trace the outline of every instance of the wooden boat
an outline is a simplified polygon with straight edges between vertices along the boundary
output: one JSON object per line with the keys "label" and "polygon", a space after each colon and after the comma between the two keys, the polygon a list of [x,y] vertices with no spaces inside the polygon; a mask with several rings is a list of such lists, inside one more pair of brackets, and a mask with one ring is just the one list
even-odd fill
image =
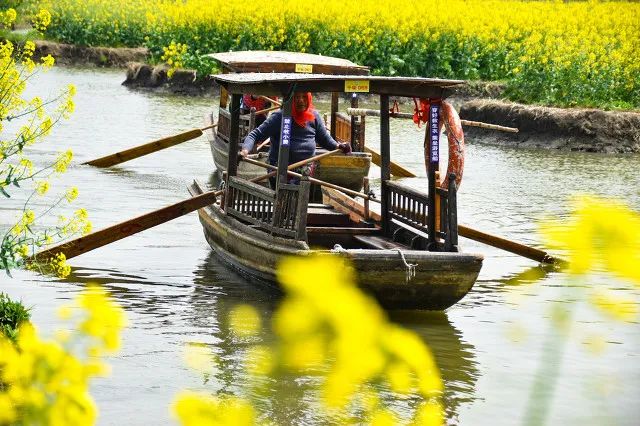
{"label": "wooden boat", "polygon": [[[223,72],[232,72],[236,73],[253,72],[270,73],[274,72],[335,74],[368,75],[369,69],[344,59],[303,53],[260,51],[242,51],[217,53],[209,55],[221,65]],[[338,111],[338,93],[333,93],[332,97],[331,122],[330,134],[339,142],[351,142],[353,149],[351,154],[321,159],[315,173],[315,177],[355,190],[362,190],[362,178],[368,175],[371,162],[371,155],[362,151],[364,147],[364,119],[360,117],[352,117]],[[228,109],[228,93],[221,87],[220,104],[216,129],[210,129],[205,133],[209,142],[216,169],[220,176],[227,166],[230,131],[230,113]],[[264,168],[247,163],[240,163],[237,175],[250,179],[264,174]],[[251,114],[241,115],[239,128],[241,140],[255,127],[255,119]],[[268,147],[264,147],[260,152],[255,152],[255,158],[266,163]],[[205,126],[211,126],[215,121],[212,113],[205,116]],[[357,106],[357,99],[350,106]]]}
{"label": "wooden boat", "polygon": [[[340,203],[322,204],[308,203],[310,181],[302,176],[298,185],[287,181],[288,145],[282,144],[278,164],[276,189],[272,190],[239,176],[236,156],[228,157],[224,195],[219,202],[198,210],[206,239],[220,258],[243,275],[276,286],[275,272],[279,261],[285,256],[304,256],[318,254],[342,256],[351,262],[356,272],[359,286],[388,309],[411,309],[442,310],[454,304],[470,291],[482,267],[483,255],[463,253],[458,246],[456,180],[451,178],[447,189],[436,188],[435,171],[438,167],[438,157],[428,162],[429,194],[424,194],[390,179],[389,96],[417,96],[437,102],[450,94],[452,88],[464,81],[415,78],[309,75],[286,73],[246,73],[216,75],[215,80],[231,94],[231,123],[239,125],[239,104],[242,93],[248,92],[268,96],[282,96],[284,100],[294,89],[315,92],[341,92],[355,87],[380,96],[381,126],[381,214],[376,218],[365,205],[364,210],[335,208]],[[229,146],[233,152],[240,144],[239,131],[232,131]],[[195,181],[189,190],[194,196],[205,192]],[[427,133],[428,149],[439,141]],[[283,107],[284,118],[290,109],[288,100]],[[359,195],[369,203],[375,200],[365,194]]]}

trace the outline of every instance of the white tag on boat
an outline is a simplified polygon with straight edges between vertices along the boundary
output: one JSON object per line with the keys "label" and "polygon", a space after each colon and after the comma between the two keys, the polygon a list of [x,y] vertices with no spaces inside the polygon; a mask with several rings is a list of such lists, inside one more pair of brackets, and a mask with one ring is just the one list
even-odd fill
{"label": "white tag on boat", "polygon": [[312,73],[313,71],[313,66],[310,64],[295,64],[295,72],[298,73]]}
{"label": "white tag on boat", "polygon": [[357,92],[368,93],[370,89],[369,88],[369,80],[345,80],[345,92]]}

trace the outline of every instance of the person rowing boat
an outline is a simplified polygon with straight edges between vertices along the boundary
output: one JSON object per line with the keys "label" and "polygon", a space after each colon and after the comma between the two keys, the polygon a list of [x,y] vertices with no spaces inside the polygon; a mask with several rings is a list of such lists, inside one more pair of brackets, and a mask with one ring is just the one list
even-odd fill
{"label": "person rowing boat", "polygon": [[[316,144],[328,150],[339,149],[346,154],[351,153],[351,145],[347,142],[339,143],[333,139],[327,130],[322,119],[312,103],[312,96],[310,92],[295,92],[292,104],[292,118],[294,123],[291,130],[289,157],[289,164],[304,160],[315,156]],[[248,134],[243,143],[240,155],[246,157],[252,150],[256,143],[260,143],[268,138],[272,141],[269,152],[268,161],[270,165],[276,165],[278,161],[279,144],[282,121],[282,111],[275,111],[263,123]],[[314,175],[315,162],[296,172],[305,175]]]}

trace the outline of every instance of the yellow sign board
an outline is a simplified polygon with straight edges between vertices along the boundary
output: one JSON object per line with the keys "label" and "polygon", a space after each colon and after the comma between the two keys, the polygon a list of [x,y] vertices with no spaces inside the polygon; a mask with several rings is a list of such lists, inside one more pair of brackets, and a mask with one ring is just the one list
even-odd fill
{"label": "yellow sign board", "polygon": [[313,71],[313,66],[310,64],[296,64],[295,67],[295,72],[298,73],[312,73]]}
{"label": "yellow sign board", "polygon": [[370,89],[369,88],[369,80],[345,80],[345,92],[361,92],[368,93]]}

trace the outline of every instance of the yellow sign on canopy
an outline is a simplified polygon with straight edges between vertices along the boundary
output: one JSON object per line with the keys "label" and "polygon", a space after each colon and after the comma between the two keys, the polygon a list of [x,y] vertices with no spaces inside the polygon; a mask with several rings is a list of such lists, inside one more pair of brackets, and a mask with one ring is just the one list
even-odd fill
{"label": "yellow sign on canopy", "polygon": [[295,67],[295,72],[298,73],[312,73],[313,71],[313,66],[310,64],[296,64]]}
{"label": "yellow sign on canopy", "polygon": [[368,93],[370,89],[369,88],[369,80],[345,80],[345,92],[361,92]]}

